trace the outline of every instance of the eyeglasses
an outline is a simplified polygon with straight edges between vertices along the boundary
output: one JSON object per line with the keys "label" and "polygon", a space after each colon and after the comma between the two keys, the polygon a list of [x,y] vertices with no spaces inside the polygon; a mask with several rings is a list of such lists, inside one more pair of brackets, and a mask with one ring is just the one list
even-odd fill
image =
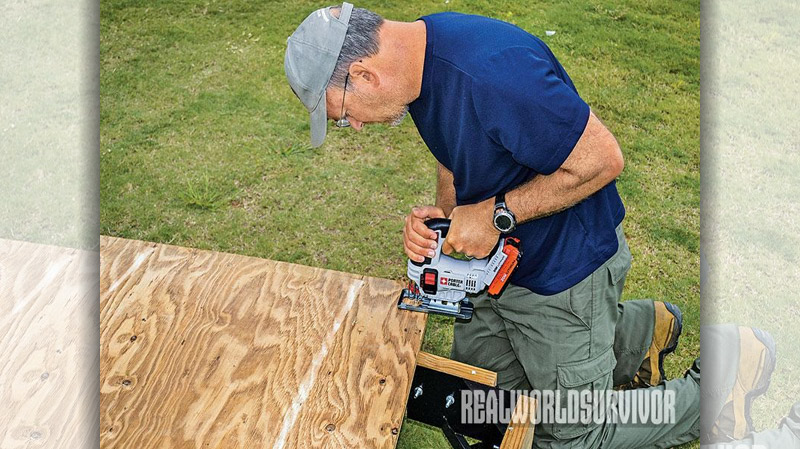
{"label": "eyeglasses", "polygon": [[347,119],[345,115],[344,110],[345,96],[348,84],[349,78],[349,72],[346,76],[344,85],[343,98],[342,106],[340,115],[340,119],[335,122],[335,126],[341,128],[351,127],[350,123]]}

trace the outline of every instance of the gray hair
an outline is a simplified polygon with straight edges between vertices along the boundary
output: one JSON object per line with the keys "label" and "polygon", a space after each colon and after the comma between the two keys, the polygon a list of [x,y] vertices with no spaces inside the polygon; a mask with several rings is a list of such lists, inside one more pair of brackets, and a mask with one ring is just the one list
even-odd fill
{"label": "gray hair", "polygon": [[[378,31],[384,20],[380,15],[363,8],[353,8],[344,42],[328,86],[342,89],[344,85],[346,76],[352,63],[360,59],[372,56],[379,52],[379,42]],[[337,15],[341,7],[333,7]],[[348,91],[353,87],[349,84]]]}

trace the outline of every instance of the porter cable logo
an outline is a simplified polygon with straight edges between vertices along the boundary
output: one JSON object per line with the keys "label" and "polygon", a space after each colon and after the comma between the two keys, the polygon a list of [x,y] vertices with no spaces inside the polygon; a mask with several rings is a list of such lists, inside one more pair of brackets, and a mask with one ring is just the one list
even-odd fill
{"label": "porter cable logo", "polygon": [[463,280],[459,278],[454,278],[440,277],[440,283],[441,285],[445,285],[456,288],[460,288],[463,284]]}
{"label": "porter cable logo", "polygon": [[603,390],[594,391],[590,390],[513,390],[509,395],[499,394],[496,390],[461,390],[461,423],[466,424],[508,424],[519,396],[524,395],[532,397],[535,401],[526,401],[532,409],[526,415],[531,417],[533,424],[587,424],[592,423],[637,424],[656,425],[675,423],[675,390],[638,389],[625,391]]}

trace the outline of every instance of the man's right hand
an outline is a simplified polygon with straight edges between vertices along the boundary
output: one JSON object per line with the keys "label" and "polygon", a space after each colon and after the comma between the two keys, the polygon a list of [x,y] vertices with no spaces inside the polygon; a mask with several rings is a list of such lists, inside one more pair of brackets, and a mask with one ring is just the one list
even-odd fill
{"label": "man's right hand", "polygon": [[405,252],[410,259],[416,262],[423,262],[425,257],[433,257],[435,249],[437,245],[437,234],[425,225],[425,220],[432,218],[446,218],[446,216],[441,208],[434,206],[419,206],[413,208],[411,212],[405,219],[405,225],[403,231]]}

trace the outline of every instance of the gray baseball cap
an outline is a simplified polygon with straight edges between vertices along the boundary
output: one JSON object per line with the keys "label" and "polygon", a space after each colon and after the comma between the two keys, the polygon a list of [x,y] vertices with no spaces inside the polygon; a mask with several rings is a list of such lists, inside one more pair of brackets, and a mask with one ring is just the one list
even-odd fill
{"label": "gray baseball cap", "polygon": [[285,57],[285,71],[292,90],[310,113],[311,145],[316,148],[323,143],[327,128],[326,89],[332,75],[345,38],[353,5],[345,2],[342,6],[338,19],[330,13],[331,7],[322,8],[310,14],[298,27],[288,39]]}

